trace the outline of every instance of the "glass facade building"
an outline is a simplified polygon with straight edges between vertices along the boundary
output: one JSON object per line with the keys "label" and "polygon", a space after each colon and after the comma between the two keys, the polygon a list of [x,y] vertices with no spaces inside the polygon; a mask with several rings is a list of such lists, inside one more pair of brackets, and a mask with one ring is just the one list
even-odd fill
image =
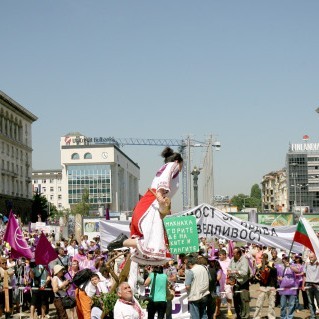
{"label": "glass facade building", "polygon": [[117,145],[109,143],[105,144],[100,142],[101,138],[91,137],[86,137],[80,133],[72,132],[60,138],[60,143],[62,174],[62,187],[64,195],[61,202],[62,209],[71,209],[83,199],[83,195],[88,191],[88,202],[91,215],[101,214],[107,209],[111,212],[130,212],[134,207],[139,199],[138,182],[140,175],[140,169],[137,163],[130,159]]}
{"label": "glass facade building", "polygon": [[301,213],[307,213],[311,212],[315,213],[319,213],[319,143],[311,143],[305,142],[300,144],[291,144],[288,151],[286,160],[287,174],[288,201],[289,207],[289,211]]}
{"label": "glass facade building", "polygon": [[89,200],[90,204],[103,205],[108,204],[112,202],[111,183],[111,169],[110,165],[100,164],[94,165],[69,165],[67,168],[68,198],[70,205],[75,204],[81,201],[83,192],[86,188],[89,193]]}

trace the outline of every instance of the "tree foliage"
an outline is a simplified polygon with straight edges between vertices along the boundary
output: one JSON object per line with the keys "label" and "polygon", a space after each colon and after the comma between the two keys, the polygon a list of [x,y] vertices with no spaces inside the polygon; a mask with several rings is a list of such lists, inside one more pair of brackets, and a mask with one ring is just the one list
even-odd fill
{"label": "tree foliage", "polygon": [[30,219],[31,222],[34,223],[39,221],[39,216],[41,220],[43,222],[45,222],[47,219],[49,214],[48,213],[48,202],[45,196],[38,192],[36,192],[33,197],[33,202],[31,210]]}
{"label": "tree foliage", "polygon": [[89,203],[89,191],[88,189],[84,189],[82,195],[82,200],[76,204],[72,206],[71,213],[75,215],[78,214],[82,216],[86,216],[89,215],[90,204]]}
{"label": "tree foliage", "polygon": [[262,203],[261,194],[261,190],[258,184],[254,184],[251,188],[250,196],[246,194],[241,193],[232,197],[230,201],[231,205],[236,206],[240,212],[243,208],[257,208],[257,211],[261,211],[261,201]]}

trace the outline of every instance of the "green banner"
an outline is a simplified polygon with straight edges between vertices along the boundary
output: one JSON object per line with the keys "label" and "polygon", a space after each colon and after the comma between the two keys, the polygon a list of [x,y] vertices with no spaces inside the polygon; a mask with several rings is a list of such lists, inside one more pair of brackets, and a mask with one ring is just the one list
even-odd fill
{"label": "green banner", "polygon": [[257,222],[260,224],[276,227],[277,226],[286,226],[293,225],[294,222],[293,215],[292,213],[286,213],[282,214],[274,213],[263,213],[265,214],[258,213]]}
{"label": "green banner", "polygon": [[228,213],[231,215],[245,221],[249,221],[249,215],[248,213],[244,213],[238,212],[240,213],[234,212],[236,213]]}
{"label": "green banner", "polygon": [[163,220],[167,235],[169,243],[169,249],[171,254],[185,254],[194,252],[198,252],[199,248],[198,233],[197,231],[196,218],[195,216],[180,216],[178,217],[168,217]]}
{"label": "green banner", "polygon": [[319,232],[319,214],[303,214],[303,218],[304,216],[308,221],[310,225],[311,225],[315,232]]}

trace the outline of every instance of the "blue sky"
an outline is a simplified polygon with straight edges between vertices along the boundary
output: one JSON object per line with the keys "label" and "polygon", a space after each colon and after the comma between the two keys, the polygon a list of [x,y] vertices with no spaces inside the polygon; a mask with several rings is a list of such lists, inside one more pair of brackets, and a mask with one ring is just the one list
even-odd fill
{"label": "blue sky", "polygon": [[[319,116],[315,111],[318,106],[319,42],[318,1],[247,1],[180,1],[82,1],[1,1],[0,39],[0,89],[40,118],[33,124],[33,169],[60,168],[59,138],[71,131],[79,131],[88,136],[148,138],[167,138],[182,139],[189,135],[202,142],[211,134],[223,144],[220,152],[214,152],[215,193],[230,196],[239,193],[249,194],[252,185],[261,182],[263,174],[285,167],[285,156],[290,142],[301,142],[303,134],[308,134],[312,142],[318,142]],[[149,185],[157,168],[161,165],[161,147],[139,146],[125,146],[122,150],[141,166],[141,193]],[[200,165],[200,151],[194,150],[194,165]]]}

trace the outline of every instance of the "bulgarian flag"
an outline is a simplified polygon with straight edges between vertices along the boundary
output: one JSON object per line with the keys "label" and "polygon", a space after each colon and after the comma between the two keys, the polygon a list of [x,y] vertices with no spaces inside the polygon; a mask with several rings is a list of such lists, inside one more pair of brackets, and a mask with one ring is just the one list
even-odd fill
{"label": "bulgarian flag", "polygon": [[309,223],[304,217],[300,217],[293,240],[303,245],[308,248],[313,252],[316,254],[317,260],[319,260],[319,240],[313,229]]}

